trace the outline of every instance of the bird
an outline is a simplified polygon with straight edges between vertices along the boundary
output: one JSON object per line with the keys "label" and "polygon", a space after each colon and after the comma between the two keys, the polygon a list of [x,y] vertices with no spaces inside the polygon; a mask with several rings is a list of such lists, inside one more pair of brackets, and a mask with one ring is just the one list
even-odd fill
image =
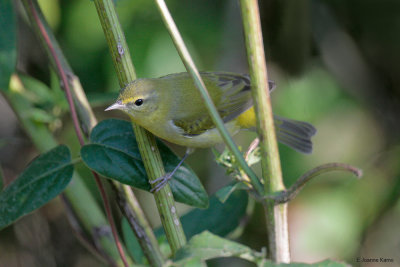
{"label": "bird", "polygon": [[[118,109],[126,112],[134,122],[162,139],[175,144],[187,147],[187,150],[179,165],[170,174],[152,181],[152,183],[163,181],[157,188],[162,187],[194,149],[211,147],[223,141],[208,111],[201,95],[188,72],[170,74],[159,78],[142,78],[134,80],[121,90],[116,102],[109,106],[106,111]],[[251,91],[252,85],[248,75],[228,72],[200,72],[201,77],[213,102],[227,129],[231,136],[243,129],[256,130],[256,120]],[[278,141],[301,153],[308,154],[312,152],[312,144],[311,137],[315,135],[316,131],[315,127],[309,123],[285,118],[274,114],[274,121]],[[269,81],[269,89],[274,90],[275,82]]]}

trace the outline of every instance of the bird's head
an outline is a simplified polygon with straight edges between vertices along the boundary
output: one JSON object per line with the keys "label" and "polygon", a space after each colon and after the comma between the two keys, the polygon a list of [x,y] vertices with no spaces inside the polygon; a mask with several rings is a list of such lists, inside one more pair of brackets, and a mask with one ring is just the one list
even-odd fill
{"label": "bird's head", "polygon": [[121,91],[117,101],[106,109],[104,110],[106,111],[118,109],[126,112],[132,116],[136,120],[148,119],[158,108],[159,104],[159,95],[160,91],[157,87],[155,82],[151,79],[137,79],[129,84],[124,88]]}

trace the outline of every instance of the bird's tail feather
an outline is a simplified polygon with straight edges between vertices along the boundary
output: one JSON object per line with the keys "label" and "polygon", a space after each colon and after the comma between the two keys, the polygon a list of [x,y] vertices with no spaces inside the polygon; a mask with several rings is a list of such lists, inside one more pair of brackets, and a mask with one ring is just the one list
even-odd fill
{"label": "bird's tail feather", "polygon": [[276,132],[278,141],[290,147],[299,152],[308,154],[312,152],[312,144],[311,137],[316,134],[316,129],[310,123],[289,119],[280,117],[275,115],[274,117],[276,128]]}

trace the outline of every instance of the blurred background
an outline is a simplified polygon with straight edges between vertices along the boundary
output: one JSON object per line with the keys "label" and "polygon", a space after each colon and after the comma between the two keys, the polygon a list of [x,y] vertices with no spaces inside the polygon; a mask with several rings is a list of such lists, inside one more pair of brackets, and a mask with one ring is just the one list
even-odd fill
{"label": "blurred background", "polygon": [[[365,175],[359,180],[347,173],[337,172],[323,175],[309,183],[289,206],[289,226],[292,260],[298,262],[315,262],[328,258],[345,261],[355,266],[383,266],[378,263],[358,263],[356,258],[392,258],[396,262],[385,266],[400,266],[400,167],[399,160],[400,104],[400,2],[396,0],[341,0],[289,1],[269,0],[260,2],[260,7],[269,76],[278,86],[271,96],[275,114],[312,123],[319,131],[313,139],[315,149],[311,155],[303,155],[280,145],[280,151],[285,184],[289,186],[306,171],[321,164],[331,162],[344,162],[360,167]],[[113,66],[93,2],[76,0],[39,0],[42,8],[72,68],[78,76],[99,119],[114,117],[127,118],[120,112],[102,112],[116,98],[119,88]],[[170,10],[199,69],[207,71],[227,71],[247,73],[247,63],[238,1],[193,0],[189,1],[167,0]],[[23,218],[0,233],[0,266],[97,266],[101,265],[72,235],[61,201],[57,198],[36,212]],[[145,0],[118,0],[116,4],[138,77],[156,77],[185,70],[158,13],[154,2]],[[18,120],[3,97],[0,101],[0,159],[6,183],[14,179],[37,153],[28,137],[19,126]],[[47,85],[51,82],[46,56],[23,18],[19,18],[18,71],[34,76]],[[223,168],[215,163],[210,149],[197,151],[187,161],[200,177],[210,195],[230,181]],[[265,221],[262,207],[257,205],[254,212],[237,240],[258,250],[266,245]],[[48,120],[49,126],[62,143],[76,142],[68,113]],[[158,227],[159,221],[151,195],[137,191],[152,225]],[[239,260],[223,259],[210,261],[210,266],[247,266],[252,264]],[[234,138],[244,149],[256,135],[245,131]],[[180,206],[181,215],[189,208]],[[185,149],[174,147],[178,154]]]}

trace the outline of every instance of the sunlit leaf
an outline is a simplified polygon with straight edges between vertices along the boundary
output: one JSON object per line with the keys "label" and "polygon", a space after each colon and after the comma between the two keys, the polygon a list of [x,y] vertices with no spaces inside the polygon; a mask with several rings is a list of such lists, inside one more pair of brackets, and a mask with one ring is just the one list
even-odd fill
{"label": "sunlit leaf", "polygon": [[29,99],[32,103],[39,105],[42,105],[48,103],[52,103],[52,93],[50,89],[45,83],[30,76],[20,74],[19,77],[21,80],[23,84],[26,89],[26,92],[25,97]]}

